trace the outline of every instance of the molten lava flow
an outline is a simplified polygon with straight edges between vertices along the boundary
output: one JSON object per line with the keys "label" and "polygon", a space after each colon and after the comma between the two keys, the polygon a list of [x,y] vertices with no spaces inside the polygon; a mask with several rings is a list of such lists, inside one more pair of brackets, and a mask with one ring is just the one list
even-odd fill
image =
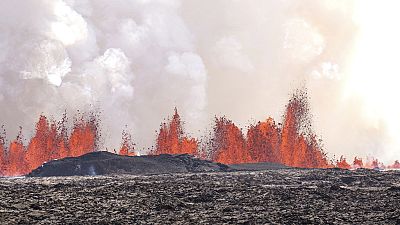
{"label": "molten lava flow", "polygon": [[286,109],[281,136],[281,143],[280,147],[281,155],[281,162],[286,165],[298,167],[313,168],[325,168],[329,166],[324,153],[318,143],[315,136],[311,131],[311,124],[309,118],[309,105],[306,92],[302,91],[299,91],[292,96]]}
{"label": "molten lava flow", "polygon": [[[311,128],[308,99],[305,91],[298,90],[290,99],[283,117],[283,123],[277,125],[273,119],[269,118],[265,121],[250,126],[245,137],[239,128],[230,120],[224,117],[215,118],[215,124],[207,142],[201,142],[202,146],[200,149],[197,139],[185,137],[181,120],[176,108],[173,116],[169,121],[162,123],[157,138],[155,147],[149,154],[191,154],[201,158],[207,159],[227,164],[233,164],[255,162],[276,162],[290,166],[306,168],[329,168],[335,166],[329,163],[319,141]],[[94,114],[82,115],[75,117],[72,128],[68,130],[66,113],[64,113],[61,121],[55,122],[41,115],[36,125],[34,134],[25,147],[23,143],[22,130],[15,139],[8,145],[4,128],[0,132],[0,176],[6,176],[23,175],[38,167],[47,161],[71,156],[75,157],[97,150],[100,136],[98,115]],[[346,169],[369,168],[379,168],[400,169],[399,160],[390,166],[386,167],[376,159],[368,160],[364,164],[362,159],[356,157],[351,166],[342,155],[336,162],[336,167]],[[135,145],[132,140],[131,135],[123,130],[121,146],[119,150],[119,155],[135,156]]]}
{"label": "molten lava flow", "polygon": [[156,149],[150,153],[155,155],[162,154],[189,154],[196,155],[198,154],[197,149],[198,144],[196,140],[192,138],[184,137],[184,132],[182,127],[181,120],[176,108],[175,107],[173,118],[167,123],[163,123],[160,128],[157,139],[156,144]]}
{"label": "molten lava flow", "polygon": [[334,166],[329,163],[328,162],[326,154],[322,149],[321,147],[321,143],[317,141],[315,134],[313,134],[307,142],[308,146],[307,154],[308,154],[306,158],[306,165],[303,167],[310,168],[331,168]]}
{"label": "molten lava flow", "polygon": [[245,139],[241,131],[233,122],[223,117],[215,119],[214,134],[212,139],[211,150],[211,160],[227,164],[236,164],[250,162],[252,161],[249,153],[246,148],[246,144]]}
{"label": "molten lava flow", "polygon": [[364,166],[364,168],[374,169],[381,168],[379,169],[383,169],[386,167],[382,164],[384,163],[379,162],[379,160],[374,158],[370,159],[371,158],[367,158],[367,160]]}
{"label": "molten lava flow", "polygon": [[129,133],[124,130],[123,129],[122,136],[122,140],[121,147],[119,151],[119,155],[131,156],[135,156],[135,145],[133,142],[132,137]]}
{"label": "molten lava flow", "polygon": [[22,136],[21,131],[20,131],[17,137],[14,141],[12,141],[9,148],[8,157],[8,164],[6,172],[7,175],[22,175],[28,172],[28,168],[27,164],[25,160],[25,148],[22,142]]}
{"label": "molten lava flow", "polygon": [[82,118],[75,120],[73,130],[70,137],[69,142],[69,155],[73,157],[81,156],[82,155],[94,151],[96,147],[96,143],[98,131],[97,132],[98,126],[97,121],[95,117],[90,117],[89,121]]}
{"label": "molten lava flow", "polygon": [[295,167],[312,168],[325,168],[332,167],[328,162],[325,154],[322,150],[316,136],[311,131],[311,127],[309,117],[309,109],[307,96],[304,91],[298,91],[290,100],[285,113],[283,127],[279,128],[271,117],[265,122],[259,122],[256,126],[252,125],[248,130],[246,139],[238,127],[231,121],[224,117],[216,119],[214,130],[210,145],[211,153],[209,157],[212,160],[227,164],[254,162],[276,162]]}
{"label": "molten lava flow", "polygon": [[69,156],[69,138],[67,124],[66,126],[67,120],[67,115],[68,114],[64,113],[62,119],[55,125],[56,127],[57,133],[56,142],[57,150],[52,152],[52,158],[55,159],[59,159],[64,158]]}
{"label": "molten lava flow", "polygon": [[353,163],[353,168],[357,169],[358,168],[363,168],[364,166],[362,159],[360,158],[355,157]]}
{"label": "molten lava flow", "polygon": [[393,165],[388,166],[389,169],[400,169],[400,162],[397,160],[396,160]]}
{"label": "molten lava flow", "polygon": [[11,176],[26,174],[49,160],[58,159],[70,156],[78,156],[90,152],[95,151],[99,137],[98,134],[98,124],[96,115],[91,115],[86,118],[82,117],[75,120],[71,134],[69,135],[66,126],[67,119],[65,114],[60,122],[49,121],[45,116],[41,115],[36,125],[36,130],[33,136],[30,140],[27,147],[23,146],[21,130],[15,140],[11,142],[8,150],[5,146],[5,134],[0,136],[0,175]]}
{"label": "molten lava flow", "polygon": [[41,115],[36,125],[36,133],[31,139],[26,152],[25,158],[28,165],[29,170],[32,170],[40,166],[44,162],[49,161],[53,156],[52,152],[57,149],[56,142],[57,131],[55,125],[56,124],[50,124],[45,116]]}
{"label": "molten lava flow", "polygon": [[268,118],[266,122],[260,122],[255,126],[251,125],[247,133],[247,148],[251,157],[253,162],[281,162],[281,156],[279,147],[280,141],[280,129],[276,126],[275,122],[272,118]]}
{"label": "molten lava flow", "polygon": [[336,167],[343,169],[351,169],[351,165],[347,163],[346,158],[345,159],[342,155],[339,160],[336,163]]}
{"label": "molten lava flow", "polygon": [[198,143],[196,139],[194,138],[183,137],[181,143],[180,147],[180,151],[181,153],[185,153],[194,155],[198,155]]}
{"label": "molten lava flow", "polygon": [[281,143],[280,147],[281,155],[281,162],[286,165],[289,165],[293,164],[293,153],[295,149],[296,140],[297,134],[297,125],[295,112],[293,110],[297,108],[299,108],[294,105],[296,103],[293,103],[288,105],[285,117],[282,131],[281,136]]}
{"label": "molten lava flow", "polygon": [[379,167],[379,163],[378,159],[374,159],[370,164],[367,164],[367,168],[381,168]]}
{"label": "molten lava flow", "polygon": [[7,164],[5,152],[5,131],[3,126],[2,128],[3,132],[0,135],[0,176],[4,176],[6,175],[5,173]]}

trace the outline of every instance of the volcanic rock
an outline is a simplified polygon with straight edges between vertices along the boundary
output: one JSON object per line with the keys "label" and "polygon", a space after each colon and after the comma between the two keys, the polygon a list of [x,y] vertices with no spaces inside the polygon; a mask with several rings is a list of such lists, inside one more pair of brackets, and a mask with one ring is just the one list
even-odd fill
{"label": "volcanic rock", "polygon": [[234,170],[226,165],[205,160],[201,160],[187,154],[179,155],[170,155],[166,154],[158,155],[132,156],[123,156],[103,151],[99,151],[86,154],[82,156],[73,158],[72,157],[48,162],[39,167],[26,176],[33,177],[68,176],[104,175],[120,174],[143,175],[177,173],[215,172],[229,171]]}
{"label": "volcanic rock", "polygon": [[[398,189],[400,182],[400,171],[348,170],[324,169],[293,169],[200,173],[185,173],[163,174],[147,176],[125,175],[97,176],[0,178],[0,224],[394,224],[400,224],[400,193]],[[353,178],[353,182],[342,182],[349,180]]]}
{"label": "volcanic rock", "polygon": [[291,168],[291,167],[283,165],[283,164],[268,162],[261,162],[257,163],[251,163],[235,164],[229,165],[232,169],[240,171],[257,171],[275,169],[286,169]]}

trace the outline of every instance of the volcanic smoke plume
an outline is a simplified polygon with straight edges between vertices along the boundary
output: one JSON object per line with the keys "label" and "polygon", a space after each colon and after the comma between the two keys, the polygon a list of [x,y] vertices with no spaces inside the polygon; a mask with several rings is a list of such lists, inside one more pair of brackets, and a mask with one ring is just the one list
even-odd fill
{"label": "volcanic smoke plume", "polygon": [[381,2],[372,0],[360,1],[354,0],[286,1],[264,0],[245,1],[155,0],[142,1],[122,0],[86,0],[82,1],[64,0],[1,0],[0,8],[0,123],[5,125],[9,136],[15,137],[20,131],[19,126],[25,127],[21,134],[29,138],[39,115],[52,115],[59,121],[65,109],[71,116],[77,110],[88,111],[100,107],[104,116],[102,120],[104,147],[110,149],[119,148],[121,127],[134,135],[138,152],[145,155],[147,147],[153,145],[154,131],[170,109],[177,105],[181,116],[187,120],[186,129],[191,136],[201,136],[208,124],[214,122],[214,115],[225,115],[243,130],[250,121],[263,121],[268,114],[277,120],[282,114],[290,91],[304,81],[310,93],[315,130],[324,140],[324,145],[332,155],[345,155],[348,159],[354,155],[379,157],[386,163],[399,156],[399,107],[394,103],[399,95],[397,59],[399,37],[392,33],[398,25],[396,1]]}
{"label": "volcanic smoke plume", "polygon": [[[197,152],[200,156],[228,162],[269,160],[299,166],[311,165],[310,160],[322,165],[325,157],[309,153],[321,150],[320,137],[324,140],[324,147],[329,153],[329,157],[344,155],[338,160],[332,159],[335,165],[337,160],[344,167],[359,165],[358,160],[350,160],[356,155],[364,159],[363,166],[380,164],[374,156],[387,164],[400,157],[400,107],[395,103],[399,94],[399,68],[396,61],[400,47],[399,35],[393,27],[398,27],[397,1],[351,0],[291,1],[258,0],[244,1],[149,0],[145,1],[119,0],[87,0],[83,1],[63,0],[2,0],[0,6],[0,123],[4,125],[9,137],[19,137],[9,143],[3,133],[1,157],[3,167],[11,161],[18,162],[23,166],[10,166],[11,170],[31,167],[41,161],[76,153],[92,146],[95,140],[83,145],[78,138],[94,138],[85,122],[77,121],[78,127],[73,124],[66,124],[66,132],[62,133],[58,124],[53,125],[53,120],[61,120],[64,109],[70,115],[79,110],[86,112],[102,109],[102,140],[95,144],[101,149],[120,150],[121,128],[124,127],[122,155],[147,154],[149,145],[152,154],[166,152],[167,146],[172,147],[174,152]],[[24,160],[20,154],[44,144],[34,138],[39,132],[31,133],[40,115],[46,115],[48,122],[45,134],[51,137],[49,143],[56,142],[60,151],[39,160]],[[302,83],[307,87],[311,98],[309,110],[314,114],[314,133],[301,126],[309,123],[293,120],[293,115],[302,113],[297,101],[291,101],[288,108],[282,108],[288,100],[288,93]],[[160,140],[154,143],[154,131],[170,109],[176,105],[181,116],[189,122],[185,125],[188,137],[173,122],[164,124],[158,135]],[[191,139],[203,135],[209,123],[215,124],[210,137],[203,140]],[[72,145],[86,146],[80,150],[70,149]],[[230,157],[226,150],[239,157]],[[135,143],[128,136],[129,132],[135,139]],[[275,119],[265,120],[267,114]],[[245,130],[250,120],[254,123]],[[300,115],[295,120],[304,120]]]}

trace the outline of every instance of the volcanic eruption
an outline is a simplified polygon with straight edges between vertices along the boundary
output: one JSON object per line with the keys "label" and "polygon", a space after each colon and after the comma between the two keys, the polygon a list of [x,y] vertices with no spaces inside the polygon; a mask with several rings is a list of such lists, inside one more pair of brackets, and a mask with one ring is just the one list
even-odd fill
{"label": "volcanic eruption", "polygon": [[290,100],[286,108],[282,126],[277,126],[273,118],[269,118],[263,122],[259,122],[255,125],[250,126],[245,137],[241,130],[231,121],[223,117],[215,119],[214,132],[211,142],[211,160],[223,163],[230,164],[257,162],[276,162],[291,166],[309,168],[327,168],[329,164],[325,154],[316,139],[316,135],[312,133],[310,120],[306,118],[309,114],[307,95],[305,91],[298,91]]}
{"label": "volcanic eruption", "polygon": [[[286,108],[282,123],[276,123],[274,119],[270,117],[265,120],[249,126],[246,134],[233,122],[224,116],[215,118],[213,129],[209,138],[201,141],[186,135],[181,118],[176,107],[171,118],[161,124],[156,139],[155,147],[148,152],[152,155],[167,154],[189,154],[200,158],[222,163],[229,164],[268,162],[280,163],[289,166],[305,168],[324,168],[337,167],[345,169],[360,168],[385,168],[385,166],[376,159],[371,159],[364,163],[362,159],[355,157],[351,166],[342,155],[339,160],[329,160],[322,147],[321,142],[313,131],[307,93],[304,89],[299,89],[292,95]],[[25,147],[23,142],[22,127],[16,138],[8,144],[6,140],[6,133],[4,126],[0,138],[0,175],[7,176],[24,175],[48,161],[68,157],[77,157],[100,149],[101,135],[99,113],[79,113],[74,117],[72,128],[67,127],[68,120],[66,112],[60,121],[50,120],[42,114],[36,124],[35,132]],[[121,144],[119,151],[119,155],[136,156],[135,144],[130,133],[123,129]],[[393,165],[386,167],[390,169],[400,168],[397,160]]]}
{"label": "volcanic eruption", "polygon": [[66,126],[67,120],[67,116],[65,113],[59,122],[49,120],[43,115],[40,116],[36,126],[35,133],[26,146],[23,143],[23,138],[20,132],[14,141],[10,142],[8,149],[5,140],[5,135],[2,135],[0,144],[2,168],[1,174],[9,176],[16,175],[23,175],[38,167],[47,161],[68,157],[76,157],[93,151],[97,149],[99,137],[100,137],[98,114],[79,115],[74,118],[73,125],[70,133]]}
{"label": "volcanic eruption", "polygon": [[167,122],[162,123],[157,137],[156,144],[156,148],[149,153],[154,155],[163,154],[187,154],[198,155],[197,147],[198,149],[198,144],[196,139],[184,136],[184,132],[181,120],[177,110],[175,107],[174,112],[172,119]]}

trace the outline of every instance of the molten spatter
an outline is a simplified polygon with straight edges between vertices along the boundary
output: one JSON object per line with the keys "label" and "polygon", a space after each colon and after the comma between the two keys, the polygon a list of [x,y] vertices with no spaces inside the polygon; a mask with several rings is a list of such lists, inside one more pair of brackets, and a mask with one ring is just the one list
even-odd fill
{"label": "molten spatter", "polygon": [[247,148],[251,157],[252,161],[257,162],[281,162],[280,143],[280,130],[277,126],[272,118],[268,118],[265,122],[258,122],[255,126],[253,125],[250,126],[247,132]]}
{"label": "molten spatter", "polygon": [[277,126],[272,118],[267,119],[267,121],[258,123],[250,126],[247,133],[247,137],[244,137],[240,129],[231,121],[224,117],[220,118],[216,118],[211,141],[208,148],[211,154],[207,154],[211,160],[227,164],[232,164],[252,162],[276,162],[295,167],[312,168],[324,168],[333,167],[328,162],[325,154],[322,150],[321,145],[312,131],[309,115],[309,107],[306,92],[302,91],[298,91],[292,97],[287,107],[282,128]]}
{"label": "molten spatter", "polygon": [[375,169],[384,169],[386,168],[384,164],[380,162],[379,161],[378,159],[374,158],[367,158],[367,160],[364,166],[364,168]]}
{"label": "molten spatter", "polygon": [[31,139],[27,148],[26,154],[25,158],[30,171],[38,167],[43,163],[51,159],[54,159],[55,155],[52,151],[57,151],[57,130],[56,126],[54,122],[49,123],[49,122],[45,116],[41,115],[36,125],[36,132]]}
{"label": "molten spatter", "polygon": [[189,154],[196,155],[198,154],[197,150],[198,144],[196,139],[184,136],[184,133],[181,120],[177,110],[175,107],[173,118],[166,123],[162,123],[160,128],[156,142],[156,148],[150,153],[155,155],[162,154]]}
{"label": "molten spatter", "polygon": [[75,119],[73,129],[69,141],[69,156],[76,157],[94,151],[96,148],[97,143],[98,129],[99,125],[96,116],[90,115],[87,119],[82,116],[81,118]]}
{"label": "molten spatter", "polygon": [[22,175],[29,171],[27,163],[25,159],[25,148],[22,142],[22,129],[20,126],[20,131],[15,140],[11,142],[9,149],[8,156],[8,165],[5,174],[10,175]]}
{"label": "molten spatter", "polygon": [[135,150],[135,145],[132,138],[131,134],[124,130],[123,129],[122,136],[122,140],[121,147],[119,151],[119,155],[131,156],[135,156],[136,155]]}
{"label": "molten spatter", "polygon": [[233,122],[223,117],[219,118],[215,118],[214,135],[211,142],[211,160],[222,163],[229,164],[236,164],[250,162],[252,161],[249,152],[246,148],[246,144],[245,139],[241,131]]}
{"label": "molten spatter", "polygon": [[378,160],[379,159],[374,159],[370,162],[367,162],[366,164],[366,168],[372,168],[372,169],[376,168],[380,168],[379,164],[380,164]]}
{"label": "molten spatter", "polygon": [[363,160],[361,158],[355,157],[352,165],[349,165],[346,161],[346,159],[342,156],[338,162],[337,160],[336,167],[344,169],[358,169],[362,168],[371,169],[400,169],[400,164],[398,160],[395,161],[393,165],[386,166],[377,159],[373,158],[367,158],[364,164]]}
{"label": "molten spatter", "polygon": [[26,147],[23,145],[22,128],[15,140],[11,142],[8,150],[5,146],[5,135],[0,135],[0,175],[7,176],[24,175],[46,162],[54,159],[58,159],[70,156],[79,156],[96,150],[99,137],[97,115],[92,114],[76,118],[70,135],[69,136],[66,126],[67,119],[64,113],[62,120],[57,123],[54,121],[49,121],[45,116],[41,115],[36,125],[36,131]]}
{"label": "molten spatter", "polygon": [[362,168],[364,167],[363,160],[361,158],[355,157],[353,163],[353,168],[358,169],[358,168]]}
{"label": "molten spatter", "polygon": [[393,165],[388,166],[389,169],[400,169],[400,162],[397,160],[396,160]]}
{"label": "molten spatter", "polygon": [[[329,163],[322,147],[321,142],[314,133],[311,126],[311,119],[307,94],[304,90],[298,90],[292,97],[287,105],[282,124],[278,124],[271,118],[250,126],[245,137],[239,128],[230,120],[224,117],[215,118],[215,124],[209,138],[199,147],[200,142],[193,138],[186,137],[183,130],[183,124],[176,108],[171,119],[166,122],[162,123],[158,133],[155,147],[149,154],[191,154],[198,157],[227,164],[234,164],[254,162],[274,162],[296,167],[309,168],[329,168],[334,166],[345,169],[370,168],[386,168],[393,169],[400,168],[400,164],[397,160],[393,165],[386,167],[376,159],[368,160],[364,164],[362,159],[356,157],[351,166],[343,156],[334,163]],[[36,125],[36,131],[25,147],[23,143],[22,130],[18,134],[17,138],[8,144],[4,128],[0,129],[0,176],[7,176],[22,175],[27,173],[41,165],[45,162],[70,156],[76,157],[96,150],[99,144],[100,135],[98,115],[93,113],[76,116],[71,129],[67,127],[68,119],[65,112],[61,121],[56,122],[41,115]],[[131,156],[135,155],[135,146],[130,135],[124,130],[122,136],[122,142],[118,154]]]}
{"label": "molten spatter", "polygon": [[281,162],[286,165],[298,167],[313,168],[324,168],[329,167],[329,163],[327,162],[325,153],[323,152],[317,139],[311,128],[311,123],[307,93],[302,90],[298,90],[291,98],[286,108],[281,135],[281,143],[280,147],[281,157]]}
{"label": "molten spatter", "polygon": [[5,131],[4,126],[1,127],[0,140],[0,176],[5,176],[6,164],[7,164],[5,152],[5,141],[6,135]]}
{"label": "molten spatter", "polygon": [[347,162],[345,157],[343,156],[341,156],[339,160],[336,162],[336,166],[337,168],[346,169],[350,169],[352,168],[350,164],[347,163],[349,162]]}

